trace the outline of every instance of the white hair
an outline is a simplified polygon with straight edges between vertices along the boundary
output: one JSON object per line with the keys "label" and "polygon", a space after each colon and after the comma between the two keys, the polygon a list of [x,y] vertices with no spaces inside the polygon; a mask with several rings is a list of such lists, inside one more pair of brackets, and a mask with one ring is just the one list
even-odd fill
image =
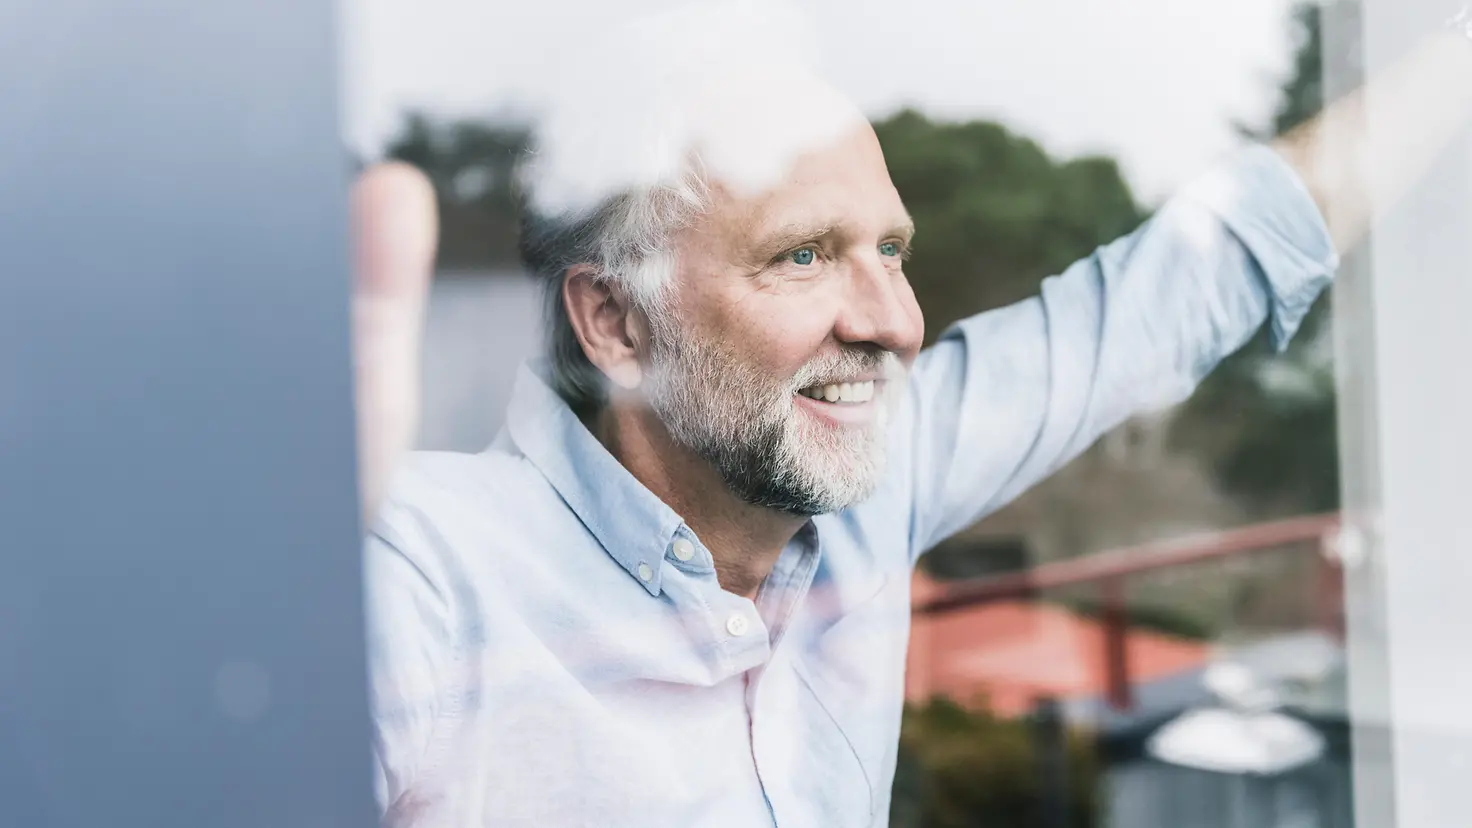
{"label": "white hair", "polygon": [[558,66],[564,75],[539,116],[533,147],[518,173],[523,202],[521,259],[543,286],[547,353],[555,389],[576,408],[597,407],[606,397],[605,377],[587,358],[575,336],[562,296],[563,281],[571,267],[590,264],[598,277],[616,283],[640,310],[653,315],[663,309],[677,266],[671,238],[708,208],[713,181],[736,194],[755,194],[779,182],[798,153],[831,140],[861,115],[837,94],[803,97],[803,113],[770,111],[780,92],[797,84],[828,89],[818,79],[813,30],[793,7],[774,0],[701,0],[632,21],[598,42],[564,50],[571,58]]}
{"label": "white hair", "polygon": [[520,246],[522,262],[537,280],[542,291],[545,353],[554,389],[576,410],[596,409],[607,398],[606,378],[585,354],[573,328],[562,293],[565,277],[572,267],[585,264],[595,267],[597,278],[609,280],[624,289],[638,308],[651,316],[662,313],[676,263],[669,237],[705,207],[706,189],[697,175],[692,172],[673,184],[615,196],[586,216],[570,213],[549,216],[524,206],[521,225]]}

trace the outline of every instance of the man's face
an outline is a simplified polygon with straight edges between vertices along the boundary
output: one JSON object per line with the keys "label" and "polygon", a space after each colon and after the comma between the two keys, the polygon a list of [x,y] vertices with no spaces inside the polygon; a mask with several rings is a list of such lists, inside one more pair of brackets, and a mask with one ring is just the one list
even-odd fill
{"label": "man's face", "polygon": [[751,503],[804,516],[835,511],[863,499],[875,488],[884,467],[884,425],[903,389],[902,375],[918,353],[923,337],[922,315],[901,269],[912,235],[911,221],[889,177],[876,136],[865,123],[820,149],[800,154],[782,183],[751,196],[716,186],[711,210],[677,238],[678,272],[669,306],[652,315],[648,374],[650,403],[675,438],[709,460],[737,494]]}

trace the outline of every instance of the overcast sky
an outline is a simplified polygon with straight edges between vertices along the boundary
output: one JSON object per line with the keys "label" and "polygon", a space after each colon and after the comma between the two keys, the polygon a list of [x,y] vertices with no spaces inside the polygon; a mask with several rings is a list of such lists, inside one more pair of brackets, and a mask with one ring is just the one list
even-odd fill
{"label": "overcast sky", "polygon": [[[801,0],[821,23],[826,62],[832,80],[876,116],[910,103],[936,116],[997,118],[1063,156],[1099,151],[1118,157],[1141,199],[1151,204],[1237,142],[1230,126],[1233,118],[1259,124],[1268,117],[1277,83],[1288,70],[1292,49],[1287,22],[1291,0],[1234,0],[1233,4],[1163,0]],[[535,104],[560,50],[607,29],[621,17],[681,0],[344,0],[345,133],[355,148],[372,153],[394,131],[405,108],[424,108],[445,113],[484,114],[505,106]]]}

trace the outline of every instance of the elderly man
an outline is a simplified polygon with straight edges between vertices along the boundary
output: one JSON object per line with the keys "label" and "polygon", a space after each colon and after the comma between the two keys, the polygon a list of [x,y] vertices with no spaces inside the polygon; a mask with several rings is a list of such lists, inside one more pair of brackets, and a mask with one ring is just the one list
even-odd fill
{"label": "elderly man", "polygon": [[[1281,345],[1331,278],[1337,253],[1365,229],[1370,201],[1341,170],[1373,163],[1393,181],[1410,182],[1454,129],[1468,93],[1430,105],[1413,93],[1400,105],[1418,132],[1340,145],[1348,166],[1323,163],[1324,135],[1358,122],[1359,99],[1342,102],[1279,146],[1250,148],[1194,182],[1140,229],[1043,283],[1040,297],[960,322],[922,352],[923,320],[903,273],[914,229],[868,123],[806,65],[785,55],[804,39],[716,13],[677,12],[630,27],[548,114],[527,172],[523,261],[547,288],[547,357],[521,370],[502,434],[482,454],[419,454],[399,468],[386,499],[380,493],[411,431],[417,317],[434,234],[425,185],[401,167],[373,170],[357,191],[361,267],[358,314],[365,506],[377,516],[366,554],[379,793],[390,826],[863,826],[886,824],[900,726],[912,566],[926,549],[1025,491],[1132,412],[1181,400],[1210,368],[1267,322]],[[1409,92],[1472,70],[1472,44],[1447,34],[1417,55],[1389,92]]]}

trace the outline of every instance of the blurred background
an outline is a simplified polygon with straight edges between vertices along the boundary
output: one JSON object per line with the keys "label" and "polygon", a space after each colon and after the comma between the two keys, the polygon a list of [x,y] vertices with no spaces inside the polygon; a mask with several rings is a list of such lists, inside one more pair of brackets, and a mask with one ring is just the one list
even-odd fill
{"label": "blurred background", "polygon": [[[1273,358],[1260,339],[1229,360],[1181,407],[1126,423],[1048,481],[929,554],[917,573],[906,717],[891,817],[896,828],[1063,826],[1330,828],[1352,825],[1340,554],[1335,542],[1340,491],[1330,299],[1321,300],[1287,353]],[[1031,296],[1042,279],[1138,225],[1178,186],[1235,146],[1291,129],[1322,106],[1325,19],[1352,27],[1355,5],[1256,0],[1204,9],[1162,0],[999,2],[815,2],[809,2],[836,44],[826,62],[834,81],[870,111],[897,187],[921,230],[908,272],[933,338],[957,318]],[[556,59],[558,43],[655,3],[599,4],[585,0],[496,5],[457,0],[368,0],[347,10],[344,133],[359,161],[392,156],[423,167],[438,187],[444,234],[427,327],[423,448],[480,451],[498,430],[516,365],[536,350],[539,324],[534,287],[517,268],[510,171],[535,121],[545,62]]]}

